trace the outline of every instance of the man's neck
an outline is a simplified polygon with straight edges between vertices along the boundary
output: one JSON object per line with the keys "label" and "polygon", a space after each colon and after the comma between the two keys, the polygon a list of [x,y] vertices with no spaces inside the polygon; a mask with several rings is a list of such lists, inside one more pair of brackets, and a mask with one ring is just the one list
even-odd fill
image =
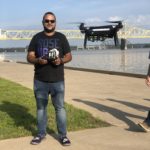
{"label": "man's neck", "polygon": [[55,33],[55,31],[49,33],[44,31],[44,34],[48,36],[53,36]]}

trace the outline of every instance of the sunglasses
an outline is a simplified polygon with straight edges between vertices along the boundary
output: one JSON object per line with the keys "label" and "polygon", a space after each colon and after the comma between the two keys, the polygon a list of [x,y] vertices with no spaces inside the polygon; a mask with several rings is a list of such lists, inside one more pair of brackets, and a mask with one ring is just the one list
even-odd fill
{"label": "sunglasses", "polygon": [[55,20],[50,20],[46,19],[45,18],[44,23],[55,23]]}

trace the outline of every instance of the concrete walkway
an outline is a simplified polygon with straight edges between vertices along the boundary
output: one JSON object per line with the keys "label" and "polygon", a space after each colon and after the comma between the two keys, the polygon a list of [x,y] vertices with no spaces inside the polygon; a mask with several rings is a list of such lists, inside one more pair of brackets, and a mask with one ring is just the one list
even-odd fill
{"label": "concrete walkway", "polygon": [[[147,116],[147,112],[150,108],[150,89],[145,84],[144,79],[140,78],[129,77],[97,73],[78,71],[65,69],[66,91],[66,102],[72,104],[76,107],[81,108],[90,112],[93,116],[98,117],[110,123],[115,126],[110,127],[94,129],[90,129],[81,131],[73,132],[69,132],[68,135],[72,142],[72,145],[68,147],[64,147],[59,144],[52,136],[47,136],[47,140],[43,141],[39,146],[33,146],[29,144],[32,137],[25,137],[16,139],[0,140],[0,149],[7,150],[45,150],[49,149],[56,150],[61,150],[65,149],[72,150],[133,150],[150,150],[150,133],[146,133],[141,130],[136,124],[141,121]],[[33,85],[33,69],[34,69],[32,65],[10,62],[0,62],[0,77],[13,81],[32,89]]]}

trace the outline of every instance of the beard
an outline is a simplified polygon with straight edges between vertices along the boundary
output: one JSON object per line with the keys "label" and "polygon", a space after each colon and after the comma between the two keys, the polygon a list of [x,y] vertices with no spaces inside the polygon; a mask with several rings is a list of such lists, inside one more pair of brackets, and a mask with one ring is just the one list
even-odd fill
{"label": "beard", "polygon": [[51,29],[49,29],[44,26],[44,30],[46,33],[50,33],[55,31],[55,27]]}

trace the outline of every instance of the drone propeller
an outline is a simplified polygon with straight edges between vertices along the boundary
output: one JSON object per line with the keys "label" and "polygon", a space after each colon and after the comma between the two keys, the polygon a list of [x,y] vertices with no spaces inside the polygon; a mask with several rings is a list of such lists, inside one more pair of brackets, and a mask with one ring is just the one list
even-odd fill
{"label": "drone propeller", "polygon": [[123,21],[124,20],[120,20],[118,21],[107,21],[105,22],[112,23],[122,23]]}
{"label": "drone propeller", "polygon": [[69,22],[68,24],[77,25],[79,25],[84,22]]}

